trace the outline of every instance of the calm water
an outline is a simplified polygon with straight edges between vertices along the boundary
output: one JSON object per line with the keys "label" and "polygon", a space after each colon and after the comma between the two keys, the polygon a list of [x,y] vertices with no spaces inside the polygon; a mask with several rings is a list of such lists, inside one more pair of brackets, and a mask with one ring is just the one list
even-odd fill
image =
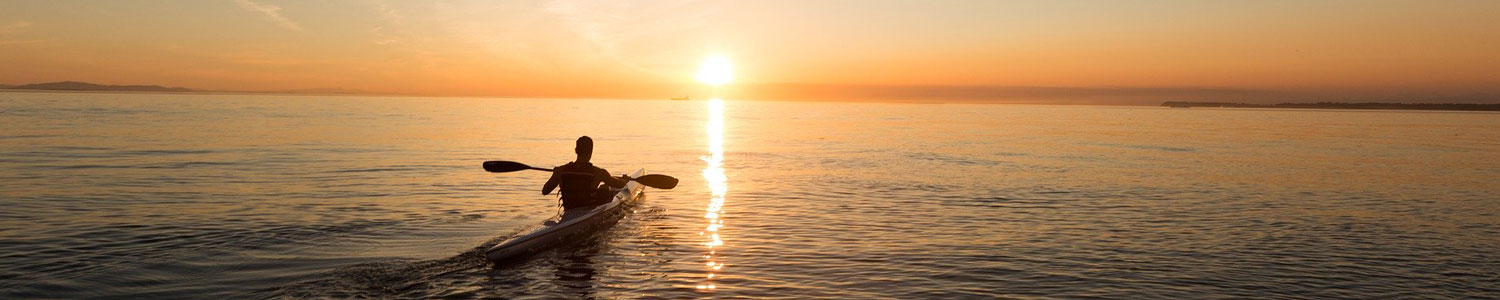
{"label": "calm water", "polygon": [[[1243,298],[1485,298],[1500,292],[1500,114],[1397,111],[1235,110],[1116,107],[745,102],[568,100],[45,93],[0,93],[0,298],[574,298]],[[595,163],[619,174],[638,168],[683,179],[675,190],[652,190],[617,226],[591,239],[514,264],[490,267],[475,252],[556,213],[555,199],[538,194],[545,172],[489,174],[478,168],[483,160],[510,160],[550,166],[571,161],[572,140],[581,134],[597,140]]]}

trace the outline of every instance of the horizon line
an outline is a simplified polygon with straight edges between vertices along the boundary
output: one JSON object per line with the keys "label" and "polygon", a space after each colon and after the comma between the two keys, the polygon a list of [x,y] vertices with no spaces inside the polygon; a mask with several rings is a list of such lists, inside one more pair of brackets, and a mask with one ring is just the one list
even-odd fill
{"label": "horizon line", "polygon": [[[1400,95],[1340,95],[1282,90],[1210,86],[1054,86],[971,85],[784,83],[746,83],[735,85],[724,98],[761,101],[828,102],[943,103],[1048,104],[1071,105],[1148,106],[1170,101],[1188,101],[1268,104],[1306,102],[1433,103],[1500,103],[1500,92],[1475,92],[1441,95],[1430,93],[1419,95],[1408,93]],[[677,96],[664,94],[660,97],[633,95],[553,95],[430,93],[375,91],[335,87],[265,90],[205,89],[154,84],[104,84],[82,81],[64,80],[50,82],[19,84],[0,84],[0,91],[135,93],[167,93],[327,95],[464,98],[557,99],[665,99]],[[60,83],[88,84],[110,88],[141,87],[187,90],[175,91],[86,90],[74,89],[23,89],[18,87]]]}

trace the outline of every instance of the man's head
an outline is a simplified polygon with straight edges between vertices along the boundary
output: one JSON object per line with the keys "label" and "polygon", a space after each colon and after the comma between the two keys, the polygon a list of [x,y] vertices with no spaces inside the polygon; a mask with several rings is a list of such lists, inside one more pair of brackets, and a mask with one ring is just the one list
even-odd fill
{"label": "man's head", "polygon": [[587,136],[582,136],[577,139],[576,143],[575,152],[578,156],[576,160],[578,162],[588,162],[590,161],[593,148],[593,142],[591,138]]}

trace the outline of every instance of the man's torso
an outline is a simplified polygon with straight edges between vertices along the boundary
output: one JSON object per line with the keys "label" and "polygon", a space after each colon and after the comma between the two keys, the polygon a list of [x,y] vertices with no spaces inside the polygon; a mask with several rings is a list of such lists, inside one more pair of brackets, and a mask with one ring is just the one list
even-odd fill
{"label": "man's torso", "polygon": [[559,186],[564,207],[566,208],[590,206],[600,203],[598,194],[602,180],[592,174],[608,174],[606,170],[596,167],[589,163],[571,162],[553,169],[559,173]]}

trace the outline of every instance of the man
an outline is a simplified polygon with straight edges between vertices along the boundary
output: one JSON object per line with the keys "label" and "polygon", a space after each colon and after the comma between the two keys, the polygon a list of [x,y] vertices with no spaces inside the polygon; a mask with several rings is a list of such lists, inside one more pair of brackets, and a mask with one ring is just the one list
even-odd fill
{"label": "man", "polygon": [[[577,139],[575,150],[577,157],[576,161],[554,168],[554,173],[544,185],[542,195],[549,195],[554,189],[561,187],[561,198],[565,209],[588,207],[608,202],[614,193],[609,187],[620,188],[624,187],[629,177],[623,176],[617,178],[610,176],[607,170],[591,165],[590,161],[593,148],[593,140],[587,136],[583,136]],[[600,182],[606,184],[601,187]]]}

